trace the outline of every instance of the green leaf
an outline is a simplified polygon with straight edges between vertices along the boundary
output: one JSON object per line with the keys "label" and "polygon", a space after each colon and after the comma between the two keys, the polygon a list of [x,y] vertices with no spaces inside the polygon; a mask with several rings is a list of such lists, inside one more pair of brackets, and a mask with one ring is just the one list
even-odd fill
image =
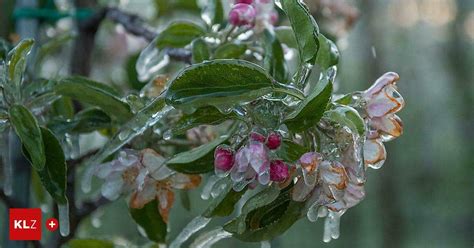
{"label": "green leaf", "polygon": [[285,123],[289,129],[297,132],[305,130],[310,127],[314,126],[319,121],[323,114],[330,100],[332,92],[332,82],[333,78],[330,74],[329,76],[319,82],[309,96],[306,97],[304,101],[300,103],[294,111],[286,117]]}
{"label": "green leaf", "polygon": [[276,152],[277,156],[282,159],[289,162],[296,162],[304,153],[309,152],[309,149],[290,140],[283,140],[282,144],[281,145]]}
{"label": "green leaf", "polygon": [[104,240],[92,239],[73,239],[69,241],[62,247],[67,248],[85,248],[83,247],[92,248],[112,248],[115,246],[112,242]]}
{"label": "green leaf", "polygon": [[82,102],[87,103],[100,108],[120,122],[124,122],[130,119],[132,115],[129,105],[120,99],[117,92],[104,84],[96,82],[80,77],[70,77],[62,80],[55,88],[56,93],[61,95],[70,97]]}
{"label": "green leaf", "polygon": [[215,50],[214,54],[214,58],[217,59],[237,59],[244,55],[246,50],[247,50],[247,46],[244,44],[226,43],[222,45],[221,45]]}
{"label": "green leaf", "polygon": [[206,173],[213,170],[214,153],[214,149],[219,145],[225,142],[229,138],[231,134],[227,134],[229,135],[224,135],[206,144],[200,146],[191,150],[180,153],[175,155],[174,157],[167,161],[167,165],[169,168],[182,173],[191,174],[199,174]]}
{"label": "green leaf", "polygon": [[20,43],[8,53],[7,60],[7,69],[8,67],[7,76],[8,81],[5,85],[5,92],[7,97],[12,98],[11,101],[17,102],[21,100],[21,87],[23,76],[24,71],[25,73],[26,64],[28,56],[32,49],[34,44],[34,40],[30,39],[21,40]]}
{"label": "green leaf", "polygon": [[66,191],[67,175],[67,170],[65,157],[60,143],[51,131],[45,128],[41,128],[42,135],[44,143],[45,151],[46,163],[45,167],[41,170],[37,170],[37,172],[43,185],[55,201],[60,204],[64,204],[67,203]]}
{"label": "green leaf", "polygon": [[191,114],[185,115],[172,127],[172,134],[181,134],[190,129],[196,127],[200,125],[216,125],[220,124],[225,121],[231,119],[235,119],[238,117],[233,114],[224,114],[214,107],[210,106],[200,108]]}
{"label": "green leaf", "polygon": [[339,60],[339,52],[337,47],[334,42],[324,36],[324,35],[320,34],[319,36],[319,40],[320,48],[317,55],[316,59],[316,63],[320,65],[322,69],[327,69],[332,66],[337,64]]}
{"label": "green leaf", "polygon": [[159,34],[155,40],[157,48],[163,49],[164,48],[181,48],[187,45],[197,38],[203,35],[205,32],[201,27],[193,23],[189,22],[174,22],[167,27]]}
{"label": "green leaf", "polygon": [[236,218],[225,225],[224,228],[227,231],[234,233],[243,233],[246,228],[246,219],[248,214],[254,210],[265,206],[273,202],[279,196],[280,192],[279,188],[275,186],[271,186],[266,188],[248,199],[246,203],[242,206],[241,214]]}
{"label": "green leaf", "polygon": [[202,16],[206,16],[207,18],[203,20],[210,25],[221,24],[224,20],[224,8],[221,0],[208,0],[206,3],[202,12],[203,12]]}
{"label": "green leaf", "polygon": [[110,117],[103,111],[97,108],[90,108],[82,111],[78,113],[74,116],[72,120],[60,118],[50,121],[47,126],[57,135],[63,135],[68,132],[80,134],[81,133],[87,133],[103,129],[112,128],[112,121]]}
{"label": "green leaf", "polygon": [[210,53],[209,48],[207,44],[202,38],[197,38],[199,39],[195,39],[192,43],[192,62],[195,63],[200,63],[206,60],[209,60],[210,56]]}
{"label": "green leaf", "polygon": [[265,50],[264,55],[265,55],[264,62],[264,67],[277,81],[282,82],[287,82],[287,70],[284,56],[283,49],[280,42],[276,36],[271,32],[265,29],[264,38],[264,46]]}
{"label": "green leaf", "polygon": [[25,148],[31,156],[31,162],[33,167],[37,170],[41,170],[44,168],[46,159],[45,156],[45,147],[44,147],[42,134],[40,128],[36,119],[33,115],[27,108],[22,105],[13,105],[9,110],[9,115],[11,123]]}
{"label": "green leaf", "polygon": [[238,192],[232,189],[232,181],[228,178],[224,178],[225,182],[224,180],[225,187],[222,192],[217,198],[213,199],[208,207],[203,214],[203,216],[209,218],[217,216],[223,217],[228,216],[234,211],[235,205],[240,199],[246,191],[246,188]]}
{"label": "green leaf", "polygon": [[248,242],[257,242],[266,240],[270,240],[282,234],[298,220],[301,218],[305,203],[303,202],[296,202],[291,200],[291,190],[292,185],[281,191],[277,198],[270,203],[261,207],[259,207],[246,214],[245,221],[239,223],[245,223],[245,228],[238,228],[237,230],[243,232],[235,232],[236,225],[234,220],[224,226],[224,230],[232,232],[234,237],[240,240]]}
{"label": "green leaf", "polygon": [[145,205],[144,207],[140,209],[130,208],[130,213],[132,217],[137,224],[144,229],[148,239],[158,243],[165,243],[166,239],[167,231],[167,225],[164,221],[159,213],[158,208],[159,204],[158,200],[153,200]]}
{"label": "green leaf", "polygon": [[286,44],[288,47],[297,49],[298,48],[298,44],[294,33],[292,28],[288,26],[278,26],[280,27],[276,27],[274,31],[276,36],[280,42]]}
{"label": "green leaf", "polygon": [[360,135],[364,135],[365,131],[365,123],[363,119],[355,109],[351,107],[342,105],[337,105],[332,109],[325,112],[324,117],[331,121],[338,123],[341,125],[349,127],[353,131]]}
{"label": "green leaf", "polygon": [[262,68],[255,64],[242,60],[213,60],[187,67],[172,81],[166,94],[166,102],[176,107],[181,107],[185,106],[195,108],[211,105],[217,106],[222,105],[231,106],[240,102],[248,102],[271,92],[273,85],[273,80]]}
{"label": "green leaf", "polygon": [[310,13],[307,6],[302,1],[288,0],[281,0],[281,5],[287,16],[290,22],[295,35],[298,46],[300,57],[303,63],[307,63],[314,64],[315,62],[319,47],[319,43],[318,39],[319,31],[318,25]]}

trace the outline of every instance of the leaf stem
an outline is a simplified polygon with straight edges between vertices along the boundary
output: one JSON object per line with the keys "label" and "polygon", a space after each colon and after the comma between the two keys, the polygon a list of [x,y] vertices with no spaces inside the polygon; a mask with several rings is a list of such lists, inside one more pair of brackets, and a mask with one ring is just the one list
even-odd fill
{"label": "leaf stem", "polygon": [[305,98],[304,93],[298,89],[289,85],[285,85],[280,83],[277,83],[275,88],[274,89],[275,92],[285,93],[286,94],[294,97],[300,100],[304,100]]}

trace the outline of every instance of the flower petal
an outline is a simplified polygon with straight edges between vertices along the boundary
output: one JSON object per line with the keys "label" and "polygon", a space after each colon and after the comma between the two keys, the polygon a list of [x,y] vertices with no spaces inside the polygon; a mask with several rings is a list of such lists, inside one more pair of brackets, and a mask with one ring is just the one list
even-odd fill
{"label": "flower petal", "polygon": [[198,187],[201,181],[201,176],[197,175],[189,175],[178,173],[170,177],[171,187],[172,187],[176,189],[192,189]]}
{"label": "flower petal", "polygon": [[109,177],[107,181],[102,185],[101,190],[101,194],[106,198],[112,201],[118,199],[123,190],[124,184],[124,182],[120,176],[119,176],[111,178]]}
{"label": "flower petal", "polygon": [[381,141],[369,139],[365,141],[364,148],[364,159],[365,165],[374,169],[378,169],[381,168],[386,158],[386,151],[384,146]]}
{"label": "flower petal", "polygon": [[369,98],[380,92],[381,92],[382,89],[388,85],[392,85],[396,83],[399,79],[399,75],[397,73],[393,72],[387,72],[379,78],[376,81],[371,87],[364,92],[364,95],[368,98]]}
{"label": "flower petal", "polygon": [[392,115],[387,118],[385,117],[372,118],[369,122],[370,126],[374,129],[379,131],[381,135],[380,136],[384,142],[386,142],[398,137],[403,134],[403,124],[400,118],[396,115]]}
{"label": "flower petal", "polygon": [[130,207],[135,208],[141,208],[146,204],[156,198],[157,192],[157,183],[154,179],[147,178],[142,189],[142,190],[135,191],[132,195],[130,199]]}
{"label": "flower petal", "polygon": [[395,86],[389,85],[383,89],[380,93],[374,95],[367,100],[367,114],[371,117],[381,117],[386,115],[390,113],[395,113],[402,109],[405,103],[402,96],[396,91]]}
{"label": "flower petal", "polygon": [[160,214],[165,222],[167,223],[168,221],[170,209],[171,209],[174,202],[174,194],[171,190],[163,189],[159,190],[157,198],[159,202],[159,210]]}

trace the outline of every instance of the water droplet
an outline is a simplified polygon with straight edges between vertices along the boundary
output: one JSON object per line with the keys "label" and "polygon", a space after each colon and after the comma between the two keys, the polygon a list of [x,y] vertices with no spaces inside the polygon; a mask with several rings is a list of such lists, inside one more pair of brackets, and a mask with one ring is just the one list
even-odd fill
{"label": "water droplet", "polygon": [[200,230],[207,226],[207,225],[211,220],[211,218],[207,218],[202,216],[197,216],[187,224],[184,228],[178,235],[174,241],[172,241],[169,247],[172,248],[180,248],[182,244],[188,240],[192,235],[196,233]]}
{"label": "water droplet", "polygon": [[61,236],[65,237],[69,235],[70,231],[69,216],[69,204],[67,203],[63,204],[58,204],[59,226]]}
{"label": "water droplet", "polygon": [[318,218],[318,213],[320,205],[314,204],[308,209],[307,216],[308,220],[312,222],[316,222]]}
{"label": "water droplet", "polygon": [[217,228],[206,233],[204,233],[197,237],[194,242],[189,246],[192,248],[206,248],[210,247],[217,242],[223,239],[228,238],[232,236],[232,234],[222,229],[224,228],[220,227]]}
{"label": "water droplet", "polygon": [[171,130],[167,130],[163,135],[163,139],[168,141],[169,140],[172,138],[173,134]]}
{"label": "water droplet", "polygon": [[219,180],[214,186],[211,191],[211,196],[212,198],[216,198],[222,194],[225,190],[227,188],[227,184],[226,180]]}

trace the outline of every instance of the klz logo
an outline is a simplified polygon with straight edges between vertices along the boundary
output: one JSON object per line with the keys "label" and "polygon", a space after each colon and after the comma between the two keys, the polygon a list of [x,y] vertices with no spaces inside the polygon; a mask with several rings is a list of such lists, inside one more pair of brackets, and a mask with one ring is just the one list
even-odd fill
{"label": "klz logo", "polygon": [[10,240],[41,240],[41,210],[38,208],[11,208],[9,214],[9,226]]}

